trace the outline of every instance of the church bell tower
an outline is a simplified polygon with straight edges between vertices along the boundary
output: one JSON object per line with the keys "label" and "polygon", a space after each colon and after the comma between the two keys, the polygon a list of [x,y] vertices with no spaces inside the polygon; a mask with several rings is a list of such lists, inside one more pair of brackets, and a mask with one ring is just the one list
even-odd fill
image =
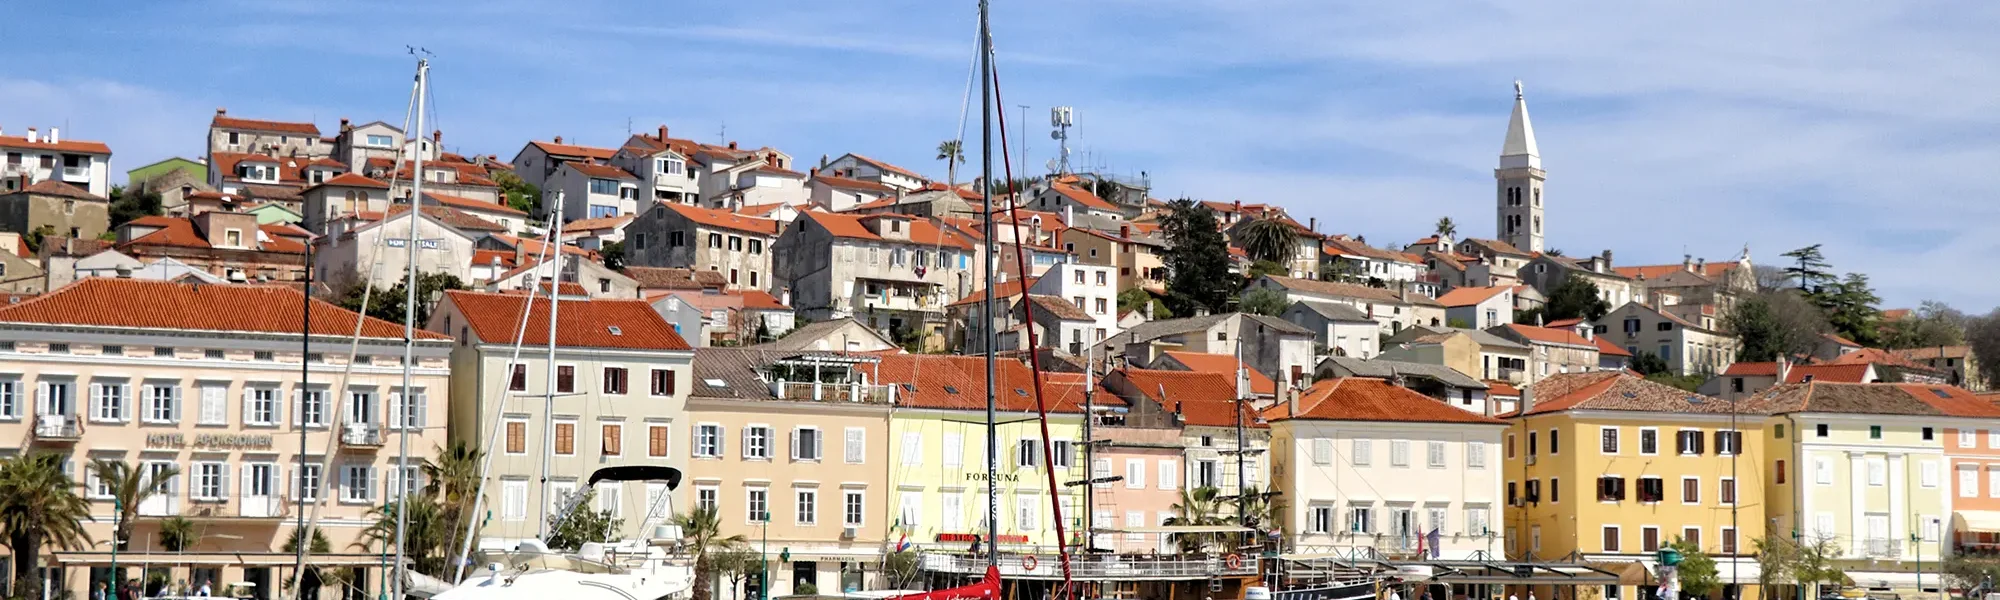
{"label": "church bell tower", "polygon": [[1497,210],[1496,237],[1524,251],[1539,252],[1544,250],[1543,191],[1546,175],[1542,168],[1536,141],[1525,102],[1521,81],[1515,81],[1516,95],[1498,167],[1495,171]]}

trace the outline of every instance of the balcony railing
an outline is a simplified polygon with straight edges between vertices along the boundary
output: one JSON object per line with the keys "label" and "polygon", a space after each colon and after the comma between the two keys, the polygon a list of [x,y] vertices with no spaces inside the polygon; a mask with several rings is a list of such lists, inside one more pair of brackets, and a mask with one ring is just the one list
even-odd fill
{"label": "balcony railing", "polygon": [[138,515],[143,516],[175,516],[179,514],[179,498],[172,496],[154,495],[139,503]]}
{"label": "balcony railing", "polygon": [[91,170],[87,167],[74,167],[66,166],[62,168],[62,176],[65,181],[88,181]]}
{"label": "balcony railing", "polygon": [[384,442],[383,428],[379,425],[370,423],[346,423],[343,428],[341,438],[342,445],[346,447],[369,448],[382,446]]}
{"label": "balcony railing", "polygon": [[1872,558],[1895,558],[1900,556],[1903,545],[1900,540],[1876,538],[1864,540],[1863,544],[1864,556]]}
{"label": "balcony railing", "polygon": [[[1111,555],[1092,557],[1073,557],[1072,562],[1072,576],[1081,579],[1124,579],[1133,580],[1156,579],[1186,580],[1228,576],[1257,575],[1258,567],[1256,560],[1244,560],[1232,568],[1223,557],[1187,557],[1167,556],[1156,558],[1132,555]],[[1035,555],[1034,568],[1029,569],[1023,555],[1002,555],[999,568],[1003,577],[1028,578],[1062,578],[1059,557],[1050,555]],[[924,570],[974,576],[985,572],[986,557],[956,553],[926,553],[921,556],[920,567]]]}
{"label": "balcony railing", "polygon": [[37,415],[34,430],[34,434],[37,439],[46,440],[64,440],[73,441],[79,439],[81,435],[80,421],[75,415],[52,414]]}
{"label": "balcony railing", "polygon": [[194,504],[190,507],[186,516],[196,519],[261,519],[284,518],[290,516],[289,505],[285,498],[273,496],[229,498],[224,502]]}
{"label": "balcony railing", "polygon": [[888,403],[890,399],[890,385],[867,385],[851,383],[791,382],[781,380],[771,383],[773,394],[782,400],[836,402]]}

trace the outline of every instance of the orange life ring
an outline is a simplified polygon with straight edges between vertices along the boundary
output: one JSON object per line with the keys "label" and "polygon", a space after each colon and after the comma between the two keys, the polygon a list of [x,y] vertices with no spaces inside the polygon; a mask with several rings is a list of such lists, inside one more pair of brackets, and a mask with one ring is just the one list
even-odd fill
{"label": "orange life ring", "polygon": [[1230,554],[1225,557],[1225,564],[1231,569],[1240,569],[1243,565],[1243,558],[1238,554]]}
{"label": "orange life ring", "polygon": [[1021,560],[1022,567],[1026,570],[1035,570],[1038,566],[1038,561],[1036,557],[1032,555],[1025,555]]}

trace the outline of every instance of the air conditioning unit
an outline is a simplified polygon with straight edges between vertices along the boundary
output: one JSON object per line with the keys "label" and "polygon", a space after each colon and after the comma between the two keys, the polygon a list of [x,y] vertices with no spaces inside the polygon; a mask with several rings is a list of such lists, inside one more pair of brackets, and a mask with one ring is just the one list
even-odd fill
{"label": "air conditioning unit", "polygon": [[1537,456],[1533,454],[1526,455],[1526,461],[1525,461],[1527,465],[1533,465],[1537,464]]}
{"label": "air conditioning unit", "polygon": [[848,526],[842,529],[841,535],[842,539],[854,539],[858,533],[858,527]]}

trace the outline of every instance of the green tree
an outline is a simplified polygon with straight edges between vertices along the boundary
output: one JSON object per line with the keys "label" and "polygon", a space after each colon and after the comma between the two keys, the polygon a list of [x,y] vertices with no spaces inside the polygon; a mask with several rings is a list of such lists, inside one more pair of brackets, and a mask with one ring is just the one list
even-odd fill
{"label": "green tree", "polygon": [[[1227,521],[1222,513],[1225,503],[1216,487],[1204,486],[1190,489],[1184,486],[1181,491],[1181,499],[1170,507],[1171,515],[1163,524],[1171,526],[1207,526],[1226,525]],[[1173,540],[1184,554],[1198,553],[1217,542],[1217,535],[1210,533],[1173,534]]]}
{"label": "green tree", "polygon": [[1274,317],[1281,316],[1289,306],[1286,296],[1282,293],[1272,289],[1255,289],[1245,295],[1240,307],[1241,312]]}
{"label": "green tree", "polygon": [[[331,545],[322,528],[314,527],[311,531],[310,543],[307,550],[308,554],[327,554],[331,552]],[[312,566],[308,566],[301,578],[307,581],[317,580],[322,586],[331,581],[337,579],[337,570]],[[294,528],[290,532],[285,543],[281,548],[282,552],[289,554],[298,552],[302,528]],[[290,589],[292,585],[292,578],[286,578],[283,584],[285,588]],[[316,564],[308,557],[307,565]]]}
{"label": "green tree", "polygon": [[[466,289],[464,282],[449,272],[418,273],[418,304],[416,312],[417,326],[421,328],[428,322],[430,313],[434,306],[428,299],[433,295],[441,295],[445,291]],[[400,281],[396,285],[383,289],[375,289],[368,299],[366,315],[399,324],[404,323],[406,292],[406,284]],[[365,286],[357,284],[351,287],[346,294],[336,304],[349,310],[360,312]]]}
{"label": "green tree", "polygon": [[1263,540],[1269,532],[1278,528],[1278,522],[1284,507],[1275,499],[1279,493],[1269,488],[1260,489],[1251,487],[1243,494],[1236,497],[1232,504],[1240,507],[1241,519],[1234,512],[1225,519],[1231,524],[1252,528],[1254,539]]}
{"label": "green tree", "polygon": [[[749,574],[760,573],[765,564],[764,555],[744,547],[722,550],[713,554],[711,558],[712,569],[717,576],[730,582],[732,592],[740,592]],[[895,557],[892,554],[890,558],[892,568]]]}
{"label": "green tree", "polygon": [[577,550],[584,543],[613,541],[622,527],[623,519],[613,517],[609,510],[592,510],[591,505],[596,495],[595,489],[585,489],[571,494],[561,502],[572,502],[570,513],[561,517],[551,530],[547,545],[553,549]]}
{"label": "green tree", "polygon": [[109,200],[109,225],[114,229],[130,221],[147,216],[164,215],[163,200],[157,192],[150,190],[136,191],[124,186],[117,186],[112,188]]}
{"label": "green tree", "polygon": [[1119,292],[1117,298],[1119,312],[1136,311],[1143,314],[1150,303],[1152,310],[1151,319],[1166,319],[1174,317],[1166,307],[1166,303],[1158,299],[1145,289],[1138,287],[1131,287]]}
{"label": "green tree", "polygon": [[1519,310],[1514,313],[1514,322],[1517,324],[1540,326],[1548,321],[1544,313],[1546,307],[1535,307],[1524,310]]}
{"label": "green tree", "polygon": [[1266,260],[1257,260],[1252,263],[1247,274],[1245,282],[1252,282],[1267,275],[1286,277],[1290,275],[1290,270],[1284,263]]}
{"label": "green tree", "polygon": [[1819,584],[1841,585],[1846,578],[1843,570],[1834,562],[1841,559],[1842,549],[1832,537],[1809,536],[1797,542],[1795,548],[1796,558],[1792,562],[1792,569],[1790,576],[1793,582],[1802,585],[1810,586],[1808,598],[1819,598],[1817,588]]}
{"label": "green tree", "polygon": [[1830,330],[1819,307],[1808,301],[1795,289],[1787,288],[1763,291],[1743,298],[1723,319],[1724,328],[1737,336],[1741,344],[1736,360],[1747,362],[1770,362],[1781,356],[1799,356],[1811,353],[1825,332]]}
{"label": "green tree", "polygon": [[541,211],[541,190],[532,184],[526,182],[510,170],[495,169],[493,179],[499,186],[509,207],[535,215]]}
{"label": "green tree", "polygon": [[1439,218],[1435,225],[1434,231],[1435,235],[1442,239],[1455,239],[1456,231],[1456,226],[1454,222],[1449,216]]}
{"label": "green tree", "polygon": [[1459,329],[1470,329],[1472,325],[1461,318],[1448,318],[1446,325],[1447,327]]}
{"label": "green tree", "polygon": [[1171,273],[1167,306],[1173,314],[1191,316],[1202,310],[1212,313],[1226,312],[1232,296],[1240,289],[1240,281],[1229,273],[1230,261],[1226,242],[1212,210],[1205,205],[1183,197],[1170,203],[1171,212],[1161,223],[1168,244],[1162,260]]}
{"label": "green tree", "polygon": [[1275,216],[1265,216],[1243,224],[1235,231],[1239,244],[1253,261],[1267,261],[1284,264],[1290,262],[1297,253],[1299,232],[1289,220]]}
{"label": "green tree", "polygon": [[1795,266],[1787,266],[1784,270],[1787,276],[1794,281],[1799,289],[1810,291],[1818,286],[1835,280],[1821,250],[1822,244],[1815,244],[1784,253],[1780,256],[1793,259]]}
{"label": "green tree", "polygon": [[604,265],[614,270],[621,270],[625,267],[626,253],[625,245],[623,241],[606,242],[598,251]]}
{"label": "green tree", "polygon": [[1794,583],[1793,575],[1800,557],[1800,550],[1798,545],[1788,538],[1775,532],[1770,532],[1763,537],[1753,540],[1759,567],[1758,583],[1767,598],[1772,597],[1776,586]]}
{"label": "green tree", "polygon": [[466,545],[463,538],[468,524],[479,517],[473,513],[473,505],[477,498],[483,452],[462,440],[455,440],[447,447],[434,447],[435,458],[425,458],[420,466],[425,482],[422,501],[438,504],[439,525],[445,529],[437,532],[442,541],[440,545],[441,556],[447,561]]}
{"label": "green tree", "polygon": [[77,486],[61,467],[67,455],[50,452],[39,452],[0,459],[0,532],[12,554],[14,580],[13,593],[16,598],[41,598],[43,588],[41,558],[44,548],[51,545],[61,550],[79,550],[91,543],[82,521],[93,520],[89,503],[78,494]]}
{"label": "green tree", "polygon": [[169,552],[181,552],[199,543],[201,537],[196,523],[184,517],[178,516],[172,516],[161,520],[159,524],[159,538],[161,546]]}
{"label": "green tree", "polygon": [[1880,342],[1883,347],[1895,349],[1920,348],[1931,348],[1964,344],[1966,339],[1967,316],[1939,301],[1926,301],[1906,318],[1884,323],[1881,327]]}
{"label": "green tree", "polygon": [[1599,288],[1587,279],[1571,275],[1565,275],[1564,279],[1552,292],[1548,298],[1544,314],[1549,321],[1574,318],[1582,318],[1594,321],[1600,319],[1613,308],[1601,297]]}
{"label": "green tree", "polygon": [[[1984,586],[2000,585],[2000,561],[1990,558],[1973,557],[1960,554],[1953,556],[1945,560],[1941,569],[1948,587],[1969,590],[1976,590]],[[1973,594],[1967,594],[1967,597],[1981,597]]]}
{"label": "green tree", "polygon": [[694,584],[690,600],[710,600],[713,594],[711,583],[716,567],[714,563],[717,554],[747,548],[749,539],[740,534],[725,536],[720,532],[719,517],[713,508],[699,508],[693,511],[674,515],[673,523],[680,527],[687,551],[695,555]]}
{"label": "green tree", "polygon": [[1713,558],[1704,553],[1698,546],[1678,537],[1669,547],[1679,551],[1683,557],[1677,571],[1681,591],[1688,596],[1697,597],[1706,597],[1721,587],[1719,575]]}
{"label": "green tree", "polygon": [[1641,351],[1636,354],[1631,362],[1630,369],[1645,377],[1661,373],[1669,373],[1671,369],[1670,365],[1661,357],[1649,351]]}
{"label": "green tree", "polygon": [[[403,551],[415,570],[435,577],[448,576],[449,557],[455,554],[457,548],[449,548],[447,541],[455,529],[448,520],[436,497],[426,493],[413,493],[401,502],[392,500],[372,509],[369,514],[374,520],[362,533],[354,545],[363,548],[393,548],[396,544],[397,515],[406,505],[409,512],[404,524]],[[552,540],[551,547],[556,547]]]}
{"label": "green tree", "polygon": [[953,139],[941,142],[938,146],[936,160],[947,161],[948,179],[948,184],[956,188],[956,167],[965,162],[962,140]]}
{"label": "green tree", "polygon": [[149,473],[118,460],[97,458],[92,460],[91,467],[110,490],[117,505],[118,518],[113,538],[121,550],[128,550],[137,519],[140,505],[148,499],[156,495],[172,493],[172,479],[180,474],[179,467],[164,464],[161,471]]}
{"label": "green tree", "polygon": [[1835,332],[1865,346],[1875,345],[1879,330],[1877,325],[1880,315],[1877,305],[1881,299],[1872,291],[1867,274],[1849,273],[1841,281],[1821,284],[1806,294],[1808,299],[1818,306]]}

